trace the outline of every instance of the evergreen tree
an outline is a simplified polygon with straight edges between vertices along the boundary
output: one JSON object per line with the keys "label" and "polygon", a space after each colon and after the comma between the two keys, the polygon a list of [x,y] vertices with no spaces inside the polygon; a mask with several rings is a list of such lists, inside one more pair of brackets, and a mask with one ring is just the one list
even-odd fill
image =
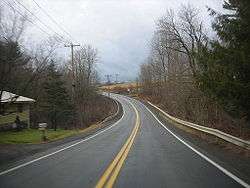
{"label": "evergreen tree", "polygon": [[216,97],[223,105],[227,111],[236,117],[242,118],[245,117],[249,122],[250,116],[250,51],[249,53],[250,45],[250,0],[230,0],[227,2],[225,1],[223,6],[227,13],[221,15],[216,13],[210,9],[211,14],[216,18],[213,24],[213,28],[217,33],[219,40],[211,42],[211,49],[204,49],[202,58],[200,60],[201,73],[199,79],[201,88],[212,96]]}
{"label": "evergreen tree", "polygon": [[61,79],[61,75],[60,74],[56,69],[56,65],[52,62],[48,67],[48,71],[47,78],[44,84],[45,94],[46,92],[45,100],[46,104],[45,109],[47,113],[48,118],[50,121],[55,131],[57,130],[57,126],[61,123],[69,121],[72,116],[72,107],[70,98],[66,90],[64,83]]}
{"label": "evergreen tree", "polygon": [[21,51],[20,46],[17,42],[9,41],[10,40],[2,41],[0,39],[0,91],[6,90],[11,92],[18,93],[19,89],[21,89],[20,86],[20,81],[21,83],[24,79],[20,77],[20,74],[26,70],[26,66],[30,59],[25,53]]}

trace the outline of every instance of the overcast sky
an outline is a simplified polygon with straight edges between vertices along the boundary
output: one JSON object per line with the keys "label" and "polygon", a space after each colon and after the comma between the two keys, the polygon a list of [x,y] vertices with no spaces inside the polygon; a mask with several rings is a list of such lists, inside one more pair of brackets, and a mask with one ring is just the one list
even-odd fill
{"label": "overcast sky", "polygon": [[[207,13],[206,6],[219,10],[221,10],[223,0],[34,0],[43,8],[68,32],[73,36],[76,42],[83,44],[90,44],[98,49],[99,53],[99,59],[98,70],[102,76],[106,74],[119,74],[119,78],[123,80],[131,80],[135,78],[139,70],[139,66],[147,57],[149,47],[149,43],[155,28],[155,21],[165,13],[168,8],[177,9],[183,4],[189,3],[201,10],[202,16],[208,25],[210,19]],[[33,0],[25,0],[20,1],[31,10],[38,17],[56,31],[61,34],[66,36],[36,5]],[[33,35],[28,35],[29,41],[38,41],[47,36],[39,30],[35,29],[30,29]],[[62,50],[62,56],[68,58],[70,54],[69,48]],[[14,0],[5,0],[14,4]],[[52,34],[52,32],[47,28],[44,29]]]}

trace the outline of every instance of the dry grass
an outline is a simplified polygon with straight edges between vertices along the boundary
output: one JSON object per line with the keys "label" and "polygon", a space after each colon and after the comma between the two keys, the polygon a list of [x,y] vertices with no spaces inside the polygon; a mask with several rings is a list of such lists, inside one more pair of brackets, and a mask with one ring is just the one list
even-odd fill
{"label": "dry grass", "polygon": [[132,82],[130,83],[115,84],[109,85],[105,85],[100,87],[101,92],[102,91],[116,93],[130,95],[136,93],[137,93],[137,92],[139,88],[141,86],[137,84],[139,83]]}
{"label": "dry grass", "polygon": [[117,84],[105,85],[100,87],[101,90],[113,90],[118,87],[123,88],[127,88],[125,89],[130,88],[135,88],[136,87],[136,83],[132,82],[130,83],[123,83]]}

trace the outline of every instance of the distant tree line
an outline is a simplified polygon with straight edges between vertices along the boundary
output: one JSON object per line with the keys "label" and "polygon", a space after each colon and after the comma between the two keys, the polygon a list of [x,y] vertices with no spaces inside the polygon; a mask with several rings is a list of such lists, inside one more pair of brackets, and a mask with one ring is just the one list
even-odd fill
{"label": "distant tree line", "polygon": [[[31,110],[31,125],[36,128],[39,122],[47,122],[52,129],[57,130],[58,127],[63,128],[81,128],[86,127],[93,123],[102,119],[106,116],[113,110],[114,106],[112,101],[98,94],[97,90],[98,76],[95,67],[97,60],[97,50],[89,45],[84,45],[75,52],[73,68],[71,63],[58,58],[57,49],[61,45],[57,37],[49,37],[31,50],[29,50],[22,45],[22,38],[28,26],[26,17],[21,16],[14,11],[7,14],[1,6],[0,11],[0,92],[0,98],[3,91],[8,91],[20,95],[35,99],[36,101]],[[0,102],[0,113],[2,106]]]}
{"label": "distant tree line", "polygon": [[141,67],[140,75],[140,79],[142,86],[142,94],[160,105],[171,114],[184,119],[208,126],[220,129],[227,132],[242,136],[249,136],[250,114],[250,55],[249,51],[250,47],[250,2],[247,0],[238,1],[230,0],[223,3],[225,13],[219,13],[209,7],[208,10],[214,21],[212,27],[216,34],[216,38],[211,38],[207,33],[205,26],[199,16],[199,10],[190,5],[182,6],[177,14],[171,9],[157,21],[156,28],[151,44],[151,50],[147,60]]}

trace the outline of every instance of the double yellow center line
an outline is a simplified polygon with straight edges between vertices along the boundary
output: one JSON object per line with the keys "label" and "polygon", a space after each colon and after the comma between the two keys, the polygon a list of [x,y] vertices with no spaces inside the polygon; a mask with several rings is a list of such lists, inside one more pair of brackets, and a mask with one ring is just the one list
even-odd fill
{"label": "double yellow center line", "polygon": [[140,119],[138,111],[133,104],[129,101],[128,102],[130,103],[134,110],[136,114],[136,122],[131,134],[127,140],[126,141],[126,142],[121,149],[114,159],[105,171],[101,177],[96,185],[96,188],[102,188],[104,187],[109,188],[113,187],[114,183],[117,178],[123,164],[131,148],[134,141],[136,135],[138,131],[140,123]]}

